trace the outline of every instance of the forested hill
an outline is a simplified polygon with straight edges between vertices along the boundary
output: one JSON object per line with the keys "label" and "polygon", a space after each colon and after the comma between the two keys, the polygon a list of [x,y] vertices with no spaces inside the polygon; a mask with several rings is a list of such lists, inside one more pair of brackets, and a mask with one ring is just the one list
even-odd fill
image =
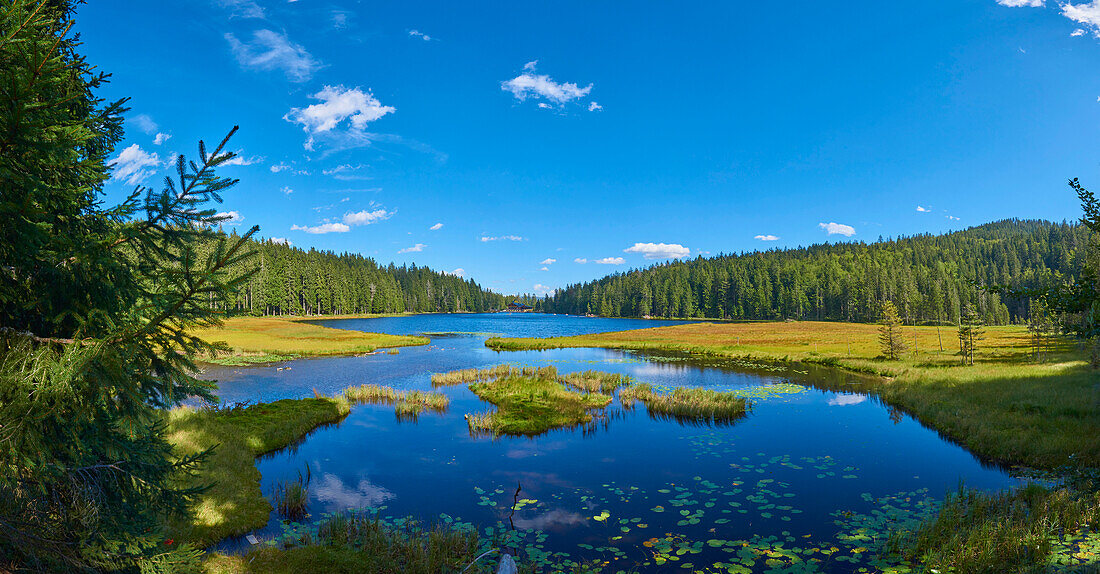
{"label": "forested hill", "polygon": [[257,315],[309,315],[414,312],[479,312],[500,309],[506,305],[506,296],[486,290],[472,280],[418,266],[380,266],[372,259],[356,254],[337,254],[327,251],[305,250],[270,241],[253,243],[252,248],[259,253],[246,264],[258,266],[259,270],[235,292],[231,300],[217,304]]}
{"label": "forested hill", "polygon": [[699,317],[745,319],[808,319],[875,321],[882,301],[892,300],[909,325],[937,321],[956,322],[963,307],[972,303],[990,325],[1013,322],[1027,317],[1027,301],[1005,301],[977,286],[1003,285],[1036,286],[1050,279],[1054,273],[1071,274],[1083,264],[1089,230],[1081,225],[1030,220],[1005,220],[942,235],[922,235],[866,244],[861,242],[816,245],[803,248],[755,252],[665,263],[571,286],[538,302],[536,309],[547,312],[617,316]]}

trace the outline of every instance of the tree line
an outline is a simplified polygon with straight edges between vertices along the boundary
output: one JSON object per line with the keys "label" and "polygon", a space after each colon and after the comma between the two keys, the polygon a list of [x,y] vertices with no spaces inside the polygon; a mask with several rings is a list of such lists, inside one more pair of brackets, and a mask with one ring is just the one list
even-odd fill
{"label": "tree line", "polygon": [[[257,255],[247,263],[230,270],[231,275],[248,275],[237,289],[220,299],[210,299],[213,309],[256,315],[316,315],[421,312],[483,312],[502,309],[510,299],[481,287],[474,280],[414,265],[380,265],[373,259],[357,254],[298,248],[270,241],[249,241],[249,247]],[[231,239],[236,237],[235,229],[228,234]]]}
{"label": "tree line", "polygon": [[570,286],[535,302],[536,309],[544,312],[599,315],[613,317],[682,317],[761,320],[788,319],[870,322],[879,320],[883,301],[892,301],[905,324],[957,324],[969,305],[986,325],[1024,322],[1030,314],[1027,298],[1003,297],[993,286],[1011,286],[1016,289],[1043,289],[1078,275],[1086,262],[1091,230],[1082,224],[1010,219],[940,235],[925,234],[870,243],[850,242],[735,254],[664,263]]}

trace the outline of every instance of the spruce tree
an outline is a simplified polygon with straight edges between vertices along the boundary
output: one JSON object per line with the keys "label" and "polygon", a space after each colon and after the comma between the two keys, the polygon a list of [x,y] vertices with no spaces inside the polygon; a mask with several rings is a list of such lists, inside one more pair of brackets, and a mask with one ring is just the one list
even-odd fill
{"label": "spruce tree", "polygon": [[192,470],[203,456],[177,460],[165,437],[164,410],[190,397],[213,398],[211,384],[194,378],[196,356],[220,349],[187,333],[194,327],[218,324],[209,302],[226,300],[248,274],[228,279],[227,268],[247,265],[246,242],[256,228],[233,241],[212,230],[222,221],[210,207],[235,180],[215,176],[214,169],[234,155],[224,152],[226,140],[209,154],[200,141],[198,162],[177,158],[175,179],[166,178],[161,192],[139,187],[117,206],[104,206],[102,183],[111,175],[107,159],[121,138],[125,101],[103,103],[94,93],[106,80],[77,51],[79,44],[70,33],[73,11],[70,2],[15,0],[0,8],[0,211],[5,223],[0,229],[0,446],[0,569],[69,572],[134,568],[140,559],[162,552],[164,518],[184,512],[195,491],[178,488],[180,475]]}
{"label": "spruce tree", "polygon": [[958,330],[958,335],[960,343],[960,352],[964,364],[973,365],[975,352],[979,343],[984,339],[984,333],[983,322],[981,316],[973,305],[966,305],[960,318],[960,322]]}
{"label": "spruce tree", "polygon": [[896,306],[890,301],[885,301],[882,305],[879,332],[879,339],[883,356],[890,360],[898,360],[907,348],[902,336],[901,329],[901,320]]}

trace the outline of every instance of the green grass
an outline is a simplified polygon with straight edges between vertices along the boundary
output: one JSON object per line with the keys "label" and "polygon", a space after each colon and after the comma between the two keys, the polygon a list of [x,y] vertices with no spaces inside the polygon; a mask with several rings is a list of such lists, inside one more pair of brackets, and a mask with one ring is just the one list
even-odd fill
{"label": "green grass", "polygon": [[594,370],[582,371],[559,376],[559,381],[575,389],[591,393],[613,394],[617,389],[630,386],[634,382],[631,376],[614,373],[608,373]]}
{"label": "green grass", "polygon": [[348,401],[331,398],[307,398],[217,410],[182,407],[167,413],[169,429],[168,437],[179,455],[195,454],[211,447],[217,447],[188,485],[211,485],[194,506],[191,517],[169,523],[169,536],[178,542],[200,547],[208,545],[229,536],[240,535],[267,524],[272,507],[261,491],[260,474],[255,465],[255,457],[291,445],[317,427],[342,420],[349,412]]}
{"label": "green grass", "polygon": [[399,392],[389,387],[368,384],[355,387],[350,387],[344,390],[343,398],[352,403],[393,404],[396,416],[403,420],[416,420],[419,414],[425,410],[431,410],[437,413],[444,413],[449,405],[449,398],[441,393],[427,392],[416,390],[404,392]]}
{"label": "green grass", "polygon": [[227,356],[207,358],[208,362],[229,365],[242,365],[286,360],[290,358],[308,356],[347,355],[372,352],[379,348],[421,345],[427,344],[429,340],[423,337],[402,336],[328,328],[303,322],[317,317],[294,318],[272,317],[235,317],[226,320],[222,327],[196,330],[192,334],[210,341],[225,341],[233,351]]}
{"label": "green grass", "polygon": [[1094,566],[1100,553],[1100,535],[1095,533],[1100,521],[1100,493],[1091,484],[1082,489],[1072,488],[1049,489],[1035,484],[1013,491],[993,494],[963,488],[949,496],[936,516],[927,520],[914,531],[894,532],[886,547],[904,559],[923,564],[926,570],[959,574],[1040,572],[1058,555],[1085,560],[1091,557]]}
{"label": "green grass", "polygon": [[468,387],[480,398],[496,406],[497,410],[487,413],[466,415],[470,431],[478,434],[535,436],[556,428],[576,427],[592,421],[591,410],[604,408],[612,401],[610,396],[597,393],[580,393],[570,390],[559,381],[557,371],[553,367],[518,369],[512,367],[476,371],[468,370],[442,375],[443,384],[454,384],[455,380],[477,381]]}
{"label": "green grass", "polygon": [[[761,323],[694,324],[589,335],[543,339],[489,339],[486,345],[499,350],[547,349],[569,347],[596,347],[678,353],[707,358],[767,362],[801,361],[879,375],[856,387],[844,387],[878,395],[891,405],[909,413],[986,460],[1049,469],[1066,466],[1100,467],[1100,392],[1097,385],[1100,374],[1088,368],[1083,353],[1067,340],[1058,341],[1046,362],[1034,363],[1028,334],[1023,327],[990,327],[978,350],[975,366],[962,366],[953,328],[903,327],[903,333],[911,349],[900,362],[881,359],[875,325],[820,322],[775,322]],[[831,383],[823,380],[817,384],[828,389]]]}
{"label": "green grass", "polygon": [[299,472],[297,479],[281,482],[274,487],[272,498],[274,502],[274,507],[281,517],[292,520],[301,520],[307,516],[309,493],[308,485],[311,480],[310,470],[307,464],[305,477]]}
{"label": "green grass", "polygon": [[651,416],[673,420],[682,423],[731,424],[746,417],[749,406],[748,401],[734,393],[695,388],[677,388],[668,393],[657,393],[649,383],[624,388],[619,394],[620,402],[626,407],[630,408],[636,400],[642,402]]}

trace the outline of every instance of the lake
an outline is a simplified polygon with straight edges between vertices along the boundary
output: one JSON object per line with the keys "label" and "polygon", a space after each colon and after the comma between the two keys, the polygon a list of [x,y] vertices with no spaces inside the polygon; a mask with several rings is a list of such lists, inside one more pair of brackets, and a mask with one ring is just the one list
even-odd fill
{"label": "lake", "polygon": [[[327,327],[397,334],[430,334],[431,345],[399,349],[400,353],[296,360],[264,367],[209,367],[205,376],[219,381],[222,402],[263,401],[336,393],[348,386],[370,383],[402,389],[431,390],[430,373],[503,364],[553,366],[563,373],[593,369],[624,374],[666,388],[682,386],[741,391],[753,401],[750,416],[729,426],[701,426],[651,418],[642,406],[629,411],[612,402],[605,417],[587,428],[552,431],[536,438],[472,437],[463,416],[491,409],[463,386],[438,389],[452,399],[446,414],[421,414],[417,421],[397,421],[391,405],[358,405],[342,423],[318,429],[296,446],[257,460],[265,493],[309,468],[312,521],[339,510],[367,508],[399,524],[407,517],[471,528],[518,549],[528,562],[602,561],[622,570],[709,569],[716,572],[856,572],[871,567],[871,550],[894,526],[913,524],[958,484],[997,490],[1019,484],[1004,469],[986,464],[908,416],[858,392],[861,375],[796,365],[724,364],[600,349],[574,349],[500,353],[483,346],[488,336],[547,337],[632,329],[682,323],[530,314],[478,314],[314,321]],[[310,527],[308,523],[286,525],[274,513],[268,526],[254,533],[267,541]],[[240,538],[220,543],[219,550],[238,551],[247,546]]]}

